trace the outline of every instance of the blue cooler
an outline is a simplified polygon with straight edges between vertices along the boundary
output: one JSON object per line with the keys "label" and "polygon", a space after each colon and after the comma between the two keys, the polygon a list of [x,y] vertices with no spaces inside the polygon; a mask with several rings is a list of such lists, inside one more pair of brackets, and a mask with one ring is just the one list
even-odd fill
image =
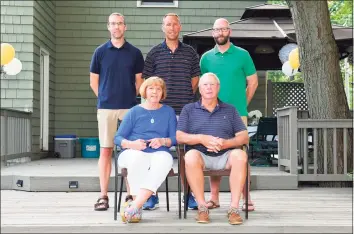
{"label": "blue cooler", "polygon": [[56,157],[65,158],[74,158],[76,153],[76,142],[77,138],[76,135],[56,135],[54,138],[55,147],[54,152]]}
{"label": "blue cooler", "polygon": [[82,157],[85,158],[99,158],[100,154],[100,149],[99,138],[79,138],[81,145],[81,149]]}

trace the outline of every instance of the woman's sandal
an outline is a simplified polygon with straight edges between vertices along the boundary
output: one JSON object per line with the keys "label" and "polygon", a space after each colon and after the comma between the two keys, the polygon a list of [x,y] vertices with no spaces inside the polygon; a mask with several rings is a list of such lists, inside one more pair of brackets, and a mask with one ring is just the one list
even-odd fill
{"label": "woman's sandal", "polygon": [[[212,200],[210,200],[206,202],[207,204],[206,208],[207,207],[209,209],[219,208],[220,206],[220,204],[215,204],[217,203]],[[212,205],[209,205],[210,204]]]}
{"label": "woman's sandal", "polygon": [[97,211],[106,211],[109,207],[109,201],[108,196],[103,196],[99,198],[98,199],[94,206],[94,210]]}
{"label": "woman's sandal", "polygon": [[141,221],[142,215],[142,208],[139,209],[139,208],[132,207],[131,203],[129,203],[125,208],[124,210],[121,214],[122,221],[125,223],[137,223]]}

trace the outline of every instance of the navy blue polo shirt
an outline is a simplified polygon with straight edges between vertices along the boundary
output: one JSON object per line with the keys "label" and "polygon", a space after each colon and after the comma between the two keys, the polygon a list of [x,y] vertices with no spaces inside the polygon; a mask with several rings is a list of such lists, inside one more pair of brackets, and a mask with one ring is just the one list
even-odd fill
{"label": "navy blue polo shirt", "polygon": [[[211,135],[215,137],[219,137],[225,139],[230,139],[234,137],[236,133],[246,130],[246,128],[238,112],[234,107],[219,100],[218,104],[215,109],[211,113],[205,107],[201,105],[201,101],[193,103],[188,104],[183,108],[178,121],[177,130],[190,134],[200,134]],[[210,156],[219,156],[223,154],[229,150],[227,149],[222,150],[217,153],[208,152],[206,147],[201,144],[187,146],[187,150],[194,149],[198,150]]]}
{"label": "navy blue polo shirt", "polygon": [[97,108],[100,109],[129,109],[137,104],[136,99],[135,74],[142,73],[144,65],[144,59],[140,50],[126,41],[125,42],[122,47],[118,48],[113,46],[111,40],[110,40],[97,48],[93,55],[90,67],[90,72],[99,75],[98,99]]}
{"label": "navy blue polo shirt", "polygon": [[192,78],[200,75],[199,57],[195,50],[190,46],[181,42],[180,41],[177,48],[173,53],[168,47],[165,41],[153,47],[146,56],[143,74],[143,78],[148,78],[152,76],[157,76],[161,78],[166,82],[167,92],[167,98],[162,102],[170,106],[175,110],[177,115],[180,113],[184,105],[193,102],[194,96],[191,81]]}

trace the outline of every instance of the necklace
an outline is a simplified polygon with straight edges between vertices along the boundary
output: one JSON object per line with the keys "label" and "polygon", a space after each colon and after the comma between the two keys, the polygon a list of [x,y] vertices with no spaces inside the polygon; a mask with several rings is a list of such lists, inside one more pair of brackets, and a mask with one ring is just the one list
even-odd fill
{"label": "necklace", "polygon": [[150,111],[148,111],[151,117],[151,121],[150,119],[151,124],[154,124],[155,120],[154,122],[154,117],[152,115]]}

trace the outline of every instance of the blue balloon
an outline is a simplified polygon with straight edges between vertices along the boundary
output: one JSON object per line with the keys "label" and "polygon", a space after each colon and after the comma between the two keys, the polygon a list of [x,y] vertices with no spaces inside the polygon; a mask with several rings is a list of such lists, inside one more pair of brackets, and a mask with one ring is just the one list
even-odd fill
{"label": "blue balloon", "polygon": [[294,49],[298,47],[297,44],[293,43],[290,43],[284,46],[279,50],[279,55],[278,53],[279,58],[283,65],[287,60],[288,62],[288,59],[290,52]]}

